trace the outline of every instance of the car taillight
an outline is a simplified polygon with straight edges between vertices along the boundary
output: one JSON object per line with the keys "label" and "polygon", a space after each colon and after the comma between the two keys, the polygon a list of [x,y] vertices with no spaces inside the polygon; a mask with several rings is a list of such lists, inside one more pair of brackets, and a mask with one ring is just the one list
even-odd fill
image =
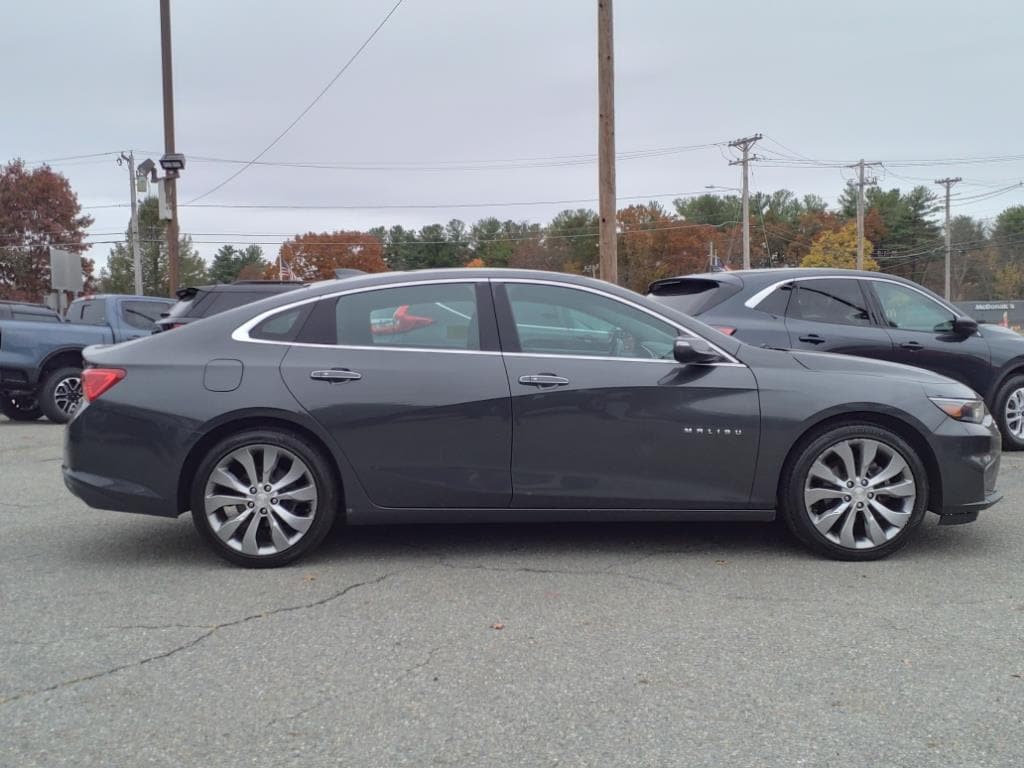
{"label": "car taillight", "polygon": [[737,328],[726,326],[713,326],[717,330],[726,335],[730,336],[735,334]]}
{"label": "car taillight", "polygon": [[127,372],[123,369],[103,368],[87,368],[82,371],[82,386],[85,399],[90,402],[94,401],[125,377]]}

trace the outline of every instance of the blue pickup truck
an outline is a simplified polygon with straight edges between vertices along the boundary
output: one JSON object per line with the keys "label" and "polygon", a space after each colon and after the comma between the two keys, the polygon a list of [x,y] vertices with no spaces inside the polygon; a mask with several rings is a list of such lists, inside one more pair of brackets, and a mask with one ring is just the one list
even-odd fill
{"label": "blue pickup truck", "polygon": [[81,402],[81,351],[89,345],[112,344],[149,335],[155,330],[155,322],[174,304],[172,300],[153,297],[114,295],[95,295],[72,301],[64,322],[43,322],[24,316],[7,319],[0,317],[0,413],[15,421],[31,421],[45,416],[58,424],[69,421]]}

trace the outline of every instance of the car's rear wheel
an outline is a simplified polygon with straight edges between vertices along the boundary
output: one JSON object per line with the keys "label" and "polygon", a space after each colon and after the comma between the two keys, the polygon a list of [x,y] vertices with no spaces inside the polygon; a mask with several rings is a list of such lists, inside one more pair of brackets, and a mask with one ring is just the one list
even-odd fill
{"label": "car's rear wheel", "polygon": [[44,415],[36,399],[28,396],[16,396],[0,395],[0,412],[9,419],[13,421],[26,422],[38,420]]}
{"label": "car's rear wheel", "polygon": [[289,432],[274,430],[251,430],[225,438],[209,451],[198,467],[192,483],[190,498],[194,524],[209,545],[221,556],[235,563],[250,567],[275,567],[294,561],[317,546],[331,528],[338,504],[338,490],[328,460]]}
{"label": "car's rear wheel", "polygon": [[81,405],[83,396],[81,377],[81,368],[75,367],[63,367],[49,373],[45,378],[39,391],[39,406],[48,419],[53,422],[63,424],[69,422]]}
{"label": "car's rear wheel", "polygon": [[780,512],[789,529],[809,548],[823,555],[842,560],[871,560],[887,556],[905,545],[924,516],[928,497],[928,481],[925,467],[913,447],[893,431],[869,424],[846,424],[829,428],[804,441],[786,465],[780,490]]}
{"label": "car's rear wheel", "polygon": [[1013,376],[1001,387],[995,399],[994,415],[1002,436],[1003,447],[1007,450],[1024,450],[1024,376]]}

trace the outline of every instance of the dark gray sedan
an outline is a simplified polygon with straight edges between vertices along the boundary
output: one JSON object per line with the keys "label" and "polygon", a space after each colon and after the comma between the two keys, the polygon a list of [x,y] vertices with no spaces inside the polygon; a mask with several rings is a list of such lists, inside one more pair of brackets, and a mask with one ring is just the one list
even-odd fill
{"label": "dark gray sedan", "polygon": [[779,514],[799,539],[818,553],[850,561],[882,557],[903,546],[929,509],[944,523],[970,522],[997,500],[1000,435],[980,398],[965,385],[926,371],[880,361],[748,346],[664,305],[606,283],[574,276],[528,271],[475,269],[369,275],[322,283],[252,304],[168,333],[108,348],[89,348],[83,382],[88,401],[67,428],[63,473],[69,489],[93,507],[173,517],[190,510],[199,532],[222,557],[247,566],[278,566],[319,545],[337,516],[349,524],[440,521],[689,520],[771,520]]}

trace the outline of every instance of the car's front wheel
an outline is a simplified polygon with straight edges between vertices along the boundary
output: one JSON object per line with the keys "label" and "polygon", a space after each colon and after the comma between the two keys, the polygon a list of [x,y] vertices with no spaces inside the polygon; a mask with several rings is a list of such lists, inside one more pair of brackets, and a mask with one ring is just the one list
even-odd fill
{"label": "car's front wheel", "polygon": [[994,415],[1002,436],[1003,448],[1007,450],[1024,450],[1024,376],[1013,376],[1003,384],[996,396],[994,403]]}
{"label": "car's front wheel", "polygon": [[0,395],[0,412],[9,419],[13,421],[26,422],[38,420],[44,415],[35,398],[27,396],[18,396]]}
{"label": "car's front wheel", "polygon": [[928,481],[925,467],[913,447],[894,432],[872,424],[846,424],[832,427],[805,440],[786,464],[780,490],[780,513],[790,530],[809,548],[823,555],[842,560],[869,560],[884,557],[904,546],[924,516],[928,497]]}
{"label": "car's front wheel", "polygon": [[294,561],[317,546],[331,528],[338,502],[338,490],[328,460],[291,433],[277,430],[250,430],[226,438],[212,448],[201,462],[193,479],[190,495],[193,521],[200,534],[219,555],[235,563],[250,567],[275,567]]}

